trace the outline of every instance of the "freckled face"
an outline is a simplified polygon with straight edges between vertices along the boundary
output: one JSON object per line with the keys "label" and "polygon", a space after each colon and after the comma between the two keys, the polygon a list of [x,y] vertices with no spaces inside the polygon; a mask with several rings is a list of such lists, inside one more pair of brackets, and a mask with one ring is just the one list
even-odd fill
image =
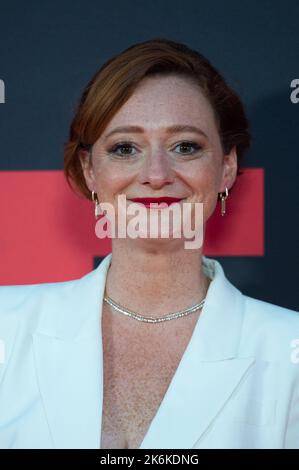
{"label": "freckled face", "polygon": [[[99,202],[109,202],[117,209],[117,196],[124,193],[128,199],[138,197],[154,197],[169,196],[185,198],[186,202],[202,202],[204,210],[203,217],[205,223],[215,209],[219,192],[231,187],[236,176],[237,164],[235,149],[228,155],[224,155],[212,108],[198,86],[187,79],[176,76],[144,78],[134,93],[112,119],[101,136],[95,143],[92,150],[92,167],[82,166],[89,189],[97,191]],[[127,127],[136,126],[143,128],[143,132],[129,131],[107,135],[118,127]],[[183,130],[170,133],[167,129],[174,126],[192,126],[199,129],[199,133],[189,130]]]}

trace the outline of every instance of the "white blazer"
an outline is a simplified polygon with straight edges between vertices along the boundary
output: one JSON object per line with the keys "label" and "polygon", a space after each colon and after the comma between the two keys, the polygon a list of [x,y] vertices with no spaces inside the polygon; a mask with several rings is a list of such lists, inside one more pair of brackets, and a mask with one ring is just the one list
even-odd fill
{"label": "white blazer", "polygon": [[[141,449],[266,448],[299,448],[299,353],[293,346],[299,338],[299,313],[243,295],[226,277],[219,262],[203,256],[203,265],[206,272],[213,279],[209,287],[205,304],[194,329],[189,343],[156,414],[140,446]],[[107,272],[112,256],[110,252],[96,268],[79,279],[63,282],[40,284],[5,286],[0,287],[0,331],[2,358],[0,365],[0,448],[100,448],[103,389],[103,371],[101,311]]]}

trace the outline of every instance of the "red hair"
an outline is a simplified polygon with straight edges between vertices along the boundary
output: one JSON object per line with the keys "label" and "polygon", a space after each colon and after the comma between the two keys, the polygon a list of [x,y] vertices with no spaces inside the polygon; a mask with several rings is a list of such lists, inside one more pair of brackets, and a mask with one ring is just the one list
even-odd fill
{"label": "red hair", "polygon": [[112,118],[131,96],[143,78],[153,75],[179,75],[190,79],[199,86],[213,108],[224,154],[229,153],[232,148],[236,146],[238,162],[238,174],[240,174],[239,166],[245,152],[250,147],[250,139],[249,126],[243,105],[239,97],[226,83],[222,76],[203,55],[183,44],[162,38],[157,38],[133,45],[109,60],[100,68],[84,89],[77,109],[71,124],[69,134],[69,140],[65,143],[64,154],[64,172],[69,185],[73,187],[72,183],[82,194],[91,200],[91,193],[86,184],[79,156],[80,150],[89,148],[98,140]]}

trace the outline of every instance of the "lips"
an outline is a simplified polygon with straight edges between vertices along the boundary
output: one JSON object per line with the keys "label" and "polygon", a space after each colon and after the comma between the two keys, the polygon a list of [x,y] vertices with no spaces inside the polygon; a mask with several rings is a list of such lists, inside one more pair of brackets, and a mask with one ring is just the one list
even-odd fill
{"label": "lips", "polygon": [[168,205],[172,204],[173,203],[181,201],[183,198],[168,197],[164,196],[166,197],[152,198],[137,198],[129,199],[133,202],[140,203],[146,206],[146,207],[150,207],[150,204],[153,203],[165,203]]}

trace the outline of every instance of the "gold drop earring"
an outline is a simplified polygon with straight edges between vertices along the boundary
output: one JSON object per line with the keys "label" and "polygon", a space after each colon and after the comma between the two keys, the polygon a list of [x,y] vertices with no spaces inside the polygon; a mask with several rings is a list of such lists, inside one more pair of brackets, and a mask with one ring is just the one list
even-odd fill
{"label": "gold drop earring", "polygon": [[95,216],[96,220],[98,219],[101,214],[101,210],[97,195],[98,194],[94,191],[92,191],[92,201],[96,202],[95,203]]}
{"label": "gold drop earring", "polygon": [[225,193],[222,192],[218,194],[220,194],[221,204],[221,215],[224,216],[226,212],[226,200],[228,196],[228,189],[229,188],[225,187]]}

